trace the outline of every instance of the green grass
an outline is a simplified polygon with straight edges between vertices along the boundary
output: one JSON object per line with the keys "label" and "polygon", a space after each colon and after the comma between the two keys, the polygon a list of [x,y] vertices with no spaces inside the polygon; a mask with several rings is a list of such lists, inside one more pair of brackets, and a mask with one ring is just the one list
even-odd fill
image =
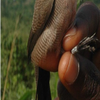
{"label": "green grass", "polygon": [[58,73],[57,72],[55,73],[51,72],[50,84],[51,92],[52,100],[55,100],[53,99],[57,97],[57,85],[59,78],[58,77]]}

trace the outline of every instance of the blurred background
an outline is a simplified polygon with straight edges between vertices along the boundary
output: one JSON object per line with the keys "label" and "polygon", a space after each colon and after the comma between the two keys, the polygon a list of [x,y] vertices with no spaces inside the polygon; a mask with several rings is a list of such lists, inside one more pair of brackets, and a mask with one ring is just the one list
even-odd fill
{"label": "blurred background", "polygon": [[[2,100],[35,100],[36,86],[35,80],[35,76],[34,65],[33,65],[30,63],[28,63],[27,52],[27,44],[30,31],[31,28],[33,15],[34,7],[35,0],[1,0],[1,96]],[[57,72],[55,73],[51,73],[50,87],[51,89],[52,100],[56,97],[57,97],[57,86],[58,78],[58,74]],[[99,8],[100,10],[100,0],[88,0],[94,2]],[[78,0],[77,3],[77,9],[83,2],[88,1],[86,0]]]}

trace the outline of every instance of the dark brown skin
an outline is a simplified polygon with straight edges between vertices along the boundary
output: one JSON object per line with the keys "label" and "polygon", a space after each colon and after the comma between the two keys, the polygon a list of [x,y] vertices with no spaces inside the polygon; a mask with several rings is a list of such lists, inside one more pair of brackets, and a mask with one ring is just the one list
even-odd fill
{"label": "dark brown skin", "polygon": [[[74,26],[65,34],[69,34],[74,33],[74,35],[71,35],[67,37],[65,35],[65,38],[63,40],[63,47],[65,51],[60,60],[58,70],[60,81],[58,84],[58,93],[59,99],[56,100],[100,100],[100,43],[98,44],[98,48],[96,52],[92,53],[85,51],[79,54],[78,53],[74,55],[71,54],[70,51],[74,46],[78,44],[80,40],[87,36],[91,36],[94,32],[96,32],[96,36],[100,41],[100,12],[97,7],[93,4],[88,2],[89,3],[84,3],[79,9],[77,12],[76,17],[74,23],[75,23]],[[80,69],[78,74],[78,72],[78,63],[79,61]]]}

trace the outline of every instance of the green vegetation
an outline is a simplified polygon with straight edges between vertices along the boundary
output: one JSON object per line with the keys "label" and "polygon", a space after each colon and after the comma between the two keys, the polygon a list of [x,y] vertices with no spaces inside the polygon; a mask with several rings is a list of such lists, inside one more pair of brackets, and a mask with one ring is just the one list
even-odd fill
{"label": "green vegetation", "polygon": [[[10,62],[10,64],[7,83],[5,94],[5,100],[16,100],[20,99],[21,96],[26,92],[30,90],[33,90],[33,97],[35,97],[35,93],[34,93],[36,88],[35,84],[34,73],[34,68],[31,63],[30,65],[28,62],[27,55],[27,43],[29,34],[31,27],[32,18],[33,16],[34,0],[2,0],[2,3],[1,7],[2,11],[1,26],[1,42],[2,40],[1,49],[1,58],[2,56],[1,65],[2,66],[1,69],[2,74],[1,81],[2,79],[1,86],[2,86],[1,91],[1,95],[3,95],[4,86],[5,82],[6,75],[8,70],[7,71],[7,67],[9,63]],[[10,60],[10,59],[11,49],[12,51],[12,59]],[[12,48],[12,44],[14,43],[14,45]],[[15,39],[15,42],[12,41]]]}
{"label": "green vegetation", "polygon": [[[5,91],[5,99],[3,100],[35,100],[36,85],[35,82],[35,75],[34,66],[30,63],[28,63],[27,54],[27,43],[32,23],[33,12],[34,4],[35,0],[1,0],[1,11],[2,9],[1,16],[2,14],[1,21],[1,96],[3,96],[5,80],[7,79]],[[51,79],[50,83],[52,98],[53,100],[57,95],[57,88],[58,77],[58,73],[51,73]],[[100,9],[100,0],[89,0],[92,1],[99,6]],[[78,6],[86,0],[78,0]],[[8,72],[8,77],[6,77],[7,75]]]}

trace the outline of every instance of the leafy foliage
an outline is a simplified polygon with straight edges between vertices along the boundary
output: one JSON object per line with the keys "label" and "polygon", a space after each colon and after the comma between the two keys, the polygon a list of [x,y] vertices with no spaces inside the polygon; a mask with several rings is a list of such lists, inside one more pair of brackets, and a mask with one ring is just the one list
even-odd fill
{"label": "leafy foliage", "polygon": [[32,91],[28,91],[18,100],[31,100],[32,95]]}
{"label": "leafy foliage", "polygon": [[[14,36],[14,34],[17,34],[17,36],[14,47],[11,63],[10,69],[8,77],[7,85],[6,89],[5,100],[17,100],[21,97],[20,96],[24,94],[24,92],[28,90],[28,89],[33,90],[31,89],[35,90],[34,69],[33,65],[30,63],[28,63],[27,54],[27,44],[29,33],[30,31],[33,14],[34,0],[1,0],[2,4],[1,9],[2,9],[1,28],[1,42],[2,40],[1,46],[2,50],[1,48],[1,67],[2,76],[1,80],[2,80],[1,84],[2,88],[1,89],[1,93],[3,93],[5,79],[7,71],[7,67],[9,59],[11,48],[12,43]],[[19,21],[17,24],[17,20],[19,17]]]}

